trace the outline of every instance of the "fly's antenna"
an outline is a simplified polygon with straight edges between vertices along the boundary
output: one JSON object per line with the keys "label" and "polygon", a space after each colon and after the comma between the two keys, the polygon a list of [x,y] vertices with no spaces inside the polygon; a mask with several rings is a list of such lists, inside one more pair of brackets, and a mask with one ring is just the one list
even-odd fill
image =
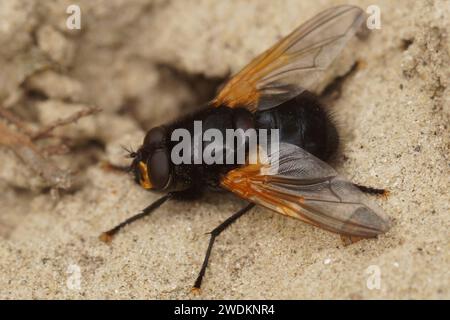
{"label": "fly's antenna", "polygon": [[135,221],[145,217],[151,213],[172,197],[172,193],[168,193],[154,202],[144,209],[139,213],[127,219],[108,231],[102,233],[99,237],[100,240],[106,243],[110,243],[114,235],[118,232],[124,227],[130,224]]}
{"label": "fly's antenna", "polygon": [[123,145],[121,145],[121,148],[128,154],[124,157],[131,159],[133,159],[133,161],[131,165],[127,167],[125,171],[129,173],[130,172],[132,172],[135,166],[137,156],[138,156],[137,152],[134,151],[132,147],[127,147]]}
{"label": "fly's antenna", "polygon": [[134,151],[132,147],[127,147],[123,145],[121,145],[121,147],[124,151],[128,152],[127,153],[126,157],[129,158],[135,158],[137,155],[138,154]]}

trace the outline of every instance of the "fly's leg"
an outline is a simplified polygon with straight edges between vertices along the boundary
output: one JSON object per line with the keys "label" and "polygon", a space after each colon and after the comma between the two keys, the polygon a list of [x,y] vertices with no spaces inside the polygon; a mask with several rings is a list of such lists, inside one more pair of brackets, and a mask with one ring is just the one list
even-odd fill
{"label": "fly's leg", "polygon": [[201,269],[196,280],[192,289],[192,293],[199,293],[201,285],[208,263],[214,242],[217,236],[229,226],[255,206],[254,202],[250,204],[240,210],[221,223],[220,225],[210,232],[210,240]]}
{"label": "fly's leg", "polygon": [[105,161],[101,163],[101,168],[106,171],[115,172],[121,172],[126,173],[130,172],[130,167],[128,166],[123,166],[115,165],[109,162]]}
{"label": "fly's leg", "polygon": [[114,235],[124,227],[138,220],[147,216],[152,212],[158,208],[165,202],[173,196],[170,193],[160,198],[144,209],[139,213],[129,218],[117,225],[113,228],[107,231],[102,233],[99,238],[103,242],[107,243],[111,242]]}
{"label": "fly's leg", "polygon": [[348,246],[357,242],[364,239],[365,238],[355,236],[351,236],[341,235],[341,241],[342,241],[344,246]]}
{"label": "fly's leg", "polygon": [[353,185],[363,192],[369,194],[379,196],[385,198],[387,198],[388,197],[390,192],[386,189],[382,189],[376,188],[371,187],[357,184],[354,183]]}
{"label": "fly's leg", "polygon": [[[352,184],[364,193],[377,196],[379,197],[386,198],[389,196],[389,191],[385,189],[381,189],[362,185],[356,184]],[[351,236],[341,235],[341,239],[345,247],[346,246],[355,243],[365,238],[363,238],[355,236]]]}

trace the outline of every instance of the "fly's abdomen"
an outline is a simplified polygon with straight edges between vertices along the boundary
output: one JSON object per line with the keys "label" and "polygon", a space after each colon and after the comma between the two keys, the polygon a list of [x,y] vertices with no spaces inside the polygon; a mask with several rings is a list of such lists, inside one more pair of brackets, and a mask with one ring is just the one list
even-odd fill
{"label": "fly's abdomen", "polygon": [[337,149],[339,140],[337,130],[330,117],[322,107],[316,98],[311,93],[303,93],[303,94],[267,111],[257,112],[255,115],[255,124],[258,129],[268,129],[268,133],[272,129],[278,129],[280,141],[296,145],[302,148],[317,157],[323,160],[327,160]]}

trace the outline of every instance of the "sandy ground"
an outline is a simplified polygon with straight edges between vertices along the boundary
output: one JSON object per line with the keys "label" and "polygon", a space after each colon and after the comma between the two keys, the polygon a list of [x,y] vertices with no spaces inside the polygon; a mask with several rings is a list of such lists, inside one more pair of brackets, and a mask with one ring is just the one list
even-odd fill
{"label": "sandy ground", "polygon": [[[109,245],[99,242],[98,235],[147,205],[158,197],[136,186],[128,176],[103,170],[99,163],[103,160],[124,164],[122,145],[138,147],[146,129],[190,110],[210,98],[218,84],[279,38],[316,13],[341,1],[325,0],[243,1],[171,0],[57,1],[6,0],[0,1],[0,102],[24,118],[37,124],[43,124],[89,105],[101,106],[103,112],[58,131],[75,140],[71,155],[53,157],[58,164],[77,172],[77,185],[56,200],[41,181],[8,150],[0,148],[0,298],[104,298],[111,299],[134,298],[152,299],[177,298],[266,298],[295,299],[450,298],[449,144],[450,88],[450,2],[446,0],[376,1],[381,9],[382,25],[368,40],[354,44],[336,72],[345,72],[354,60],[360,61],[360,67],[342,83],[341,95],[329,103],[338,120],[344,145],[333,166],[355,182],[389,189],[392,195],[386,200],[376,200],[393,220],[393,227],[386,235],[345,247],[338,236],[259,208],[246,215],[220,237],[216,243],[200,297],[194,297],[189,292],[201,264],[208,241],[207,233],[242,206],[243,202],[230,195],[209,195],[202,201],[191,203],[168,202],[153,215],[127,228]],[[67,30],[66,25],[66,7],[77,2],[82,10],[82,30]],[[349,1],[365,8],[375,1]]]}

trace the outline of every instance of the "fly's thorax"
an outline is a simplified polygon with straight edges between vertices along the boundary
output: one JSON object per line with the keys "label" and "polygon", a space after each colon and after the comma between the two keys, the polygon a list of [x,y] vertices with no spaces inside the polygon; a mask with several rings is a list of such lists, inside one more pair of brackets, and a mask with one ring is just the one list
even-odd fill
{"label": "fly's thorax", "polygon": [[[229,108],[225,106],[221,106],[213,108],[207,108],[189,115],[166,126],[168,140],[166,142],[167,148],[171,163],[171,184],[169,189],[182,190],[193,188],[197,188],[201,185],[217,185],[221,175],[236,167],[236,162],[234,158],[228,164],[229,159],[227,157],[230,146],[227,142],[227,135],[229,135],[230,131],[254,129],[254,118],[251,112],[243,108]],[[236,149],[241,147],[239,139],[236,139],[231,148]],[[217,160],[223,155],[222,161]],[[217,136],[222,137],[217,140]]]}

